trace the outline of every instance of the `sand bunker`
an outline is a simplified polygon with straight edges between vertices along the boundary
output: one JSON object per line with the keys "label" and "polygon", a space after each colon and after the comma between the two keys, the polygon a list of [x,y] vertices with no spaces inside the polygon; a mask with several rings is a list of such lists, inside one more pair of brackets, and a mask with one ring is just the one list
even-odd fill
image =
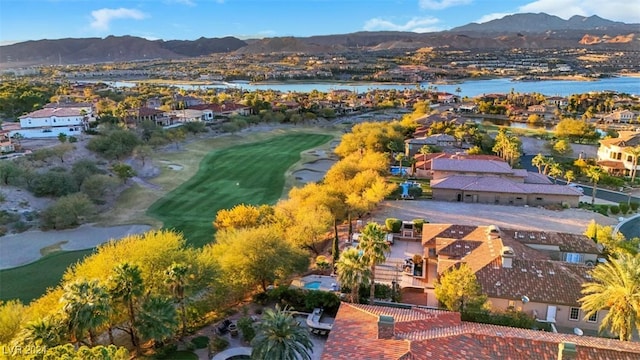
{"label": "sand bunker", "polygon": [[175,164],[169,164],[167,167],[172,170],[177,171],[179,171],[183,169],[183,166]]}

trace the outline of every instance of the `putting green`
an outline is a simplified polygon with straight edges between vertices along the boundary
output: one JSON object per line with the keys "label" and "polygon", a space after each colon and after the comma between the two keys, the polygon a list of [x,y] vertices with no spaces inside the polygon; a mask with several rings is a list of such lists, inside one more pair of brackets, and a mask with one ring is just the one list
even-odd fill
{"label": "putting green", "polygon": [[300,159],[300,152],[328,142],[334,137],[327,135],[300,133],[292,133],[271,138],[261,142],[239,145],[211,152],[201,161],[198,172],[186,182],[153,204],[148,210],[148,214],[162,221],[165,228],[176,229],[184,234],[188,244],[199,247],[213,241],[214,228],[212,224],[218,210],[230,208],[240,203],[253,204],[273,204],[281,197],[285,182],[285,172]]}

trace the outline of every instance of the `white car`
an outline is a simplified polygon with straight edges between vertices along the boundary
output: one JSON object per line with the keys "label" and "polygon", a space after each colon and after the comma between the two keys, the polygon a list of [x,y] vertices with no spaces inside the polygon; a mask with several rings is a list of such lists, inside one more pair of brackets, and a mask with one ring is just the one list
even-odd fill
{"label": "white car", "polygon": [[584,189],[578,184],[574,183],[568,183],[567,185],[574,188],[579,191],[579,192],[584,193]]}

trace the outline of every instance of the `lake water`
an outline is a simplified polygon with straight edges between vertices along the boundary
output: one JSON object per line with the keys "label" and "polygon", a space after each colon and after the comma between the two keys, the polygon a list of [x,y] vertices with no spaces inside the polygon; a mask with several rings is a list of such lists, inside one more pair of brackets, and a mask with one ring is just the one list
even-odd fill
{"label": "lake water", "polygon": [[[484,80],[468,80],[457,84],[441,85],[424,82],[419,85],[424,89],[433,86],[439,91],[444,91],[455,94],[455,89],[460,88],[460,96],[472,97],[484,94],[495,93],[509,93],[512,89],[516,92],[527,93],[537,92],[550,96],[567,96],[574,94],[608,90],[632,94],[640,94],[640,78],[626,77],[602,78],[594,81],[571,81],[555,80],[533,81],[513,81],[507,78]],[[207,85],[173,85],[186,90],[217,88],[241,88],[249,91],[258,90],[274,90],[284,92],[309,92],[313,90],[324,92],[341,89],[355,91],[361,93],[376,89],[394,89],[398,90],[415,89],[417,84],[356,83],[352,84],[325,82],[327,83],[272,83],[256,84],[245,82],[233,82]],[[129,87],[136,86],[134,82],[121,81],[107,82],[109,85],[119,87]]]}

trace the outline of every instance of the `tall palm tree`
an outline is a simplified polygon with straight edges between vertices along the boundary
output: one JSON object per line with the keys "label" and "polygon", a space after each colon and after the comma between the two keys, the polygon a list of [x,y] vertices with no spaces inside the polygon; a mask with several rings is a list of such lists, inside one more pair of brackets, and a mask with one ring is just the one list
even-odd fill
{"label": "tall palm tree", "polygon": [[111,293],[113,299],[120,301],[125,305],[128,311],[129,323],[129,327],[128,332],[130,336],[132,344],[135,346],[138,353],[140,352],[140,345],[135,326],[136,322],[136,307],[139,297],[141,297],[144,291],[144,285],[140,268],[136,265],[132,265],[128,263],[124,263],[117,265],[114,269],[114,274],[111,279],[112,284]]}
{"label": "tall palm tree", "polygon": [[275,310],[269,309],[264,312],[262,319],[255,337],[251,342],[253,348],[251,358],[254,359],[307,360],[311,359],[310,353],[313,353],[313,344],[309,338],[308,333],[305,329],[299,326],[297,321],[286,308],[282,310],[277,306]]}
{"label": "tall palm tree", "polygon": [[76,282],[66,285],[61,300],[63,304],[63,311],[65,315],[69,332],[75,342],[80,342],[84,337],[86,331],[89,336],[91,346],[95,345],[95,336],[94,331],[107,322],[109,311],[109,296],[107,290],[99,284],[97,280],[81,280]]}
{"label": "tall palm tree", "polygon": [[589,318],[598,311],[607,309],[609,311],[602,320],[601,330],[608,328],[614,333],[618,334],[620,340],[627,341],[631,340],[634,329],[640,328],[640,255],[631,255],[623,252],[617,259],[611,259],[606,263],[597,265],[590,273],[594,281],[583,284],[582,294],[586,295],[579,300],[582,304],[581,309],[586,312],[585,317]]}
{"label": "tall palm tree", "polygon": [[424,156],[423,157],[424,162],[423,165],[423,169],[426,170],[426,164],[427,166],[426,157],[427,155],[432,153],[432,150],[430,146],[428,145],[424,145],[419,149],[419,153]]}
{"label": "tall palm tree", "polygon": [[626,152],[630,154],[632,156],[632,160],[631,179],[632,184],[635,180],[637,173],[637,168],[639,163],[640,153],[640,145],[635,145],[637,146],[627,149],[626,148]]}
{"label": "tall palm tree", "polygon": [[386,233],[379,224],[371,222],[366,225],[362,232],[362,234],[358,248],[363,251],[364,258],[370,269],[370,303],[373,304],[375,295],[375,267],[380,264],[384,263],[386,259],[386,255],[390,250],[389,246],[385,241]]}
{"label": "tall palm tree", "polygon": [[337,278],[340,284],[351,289],[351,302],[356,303],[358,302],[358,291],[360,284],[369,280],[369,271],[368,264],[364,261],[363,252],[355,248],[350,248],[343,251],[336,264]]}
{"label": "tall palm tree", "polygon": [[186,336],[187,323],[185,303],[185,289],[187,285],[189,267],[184,264],[172,263],[165,272],[165,282],[172,293],[175,301],[179,304],[182,327],[181,332],[181,337]]}
{"label": "tall palm tree", "polygon": [[597,190],[597,184],[600,180],[603,174],[603,173],[602,169],[598,166],[592,166],[594,165],[587,167],[585,171],[586,176],[590,178],[592,182],[593,187],[592,192],[592,199],[591,204],[593,205],[595,202],[595,198]]}
{"label": "tall palm tree", "polygon": [[539,153],[534,157],[533,157],[531,161],[532,165],[536,166],[540,175],[542,172],[542,168],[547,162],[547,158],[540,153]]}
{"label": "tall palm tree", "polygon": [[402,163],[405,157],[405,155],[401,153],[399,153],[395,155],[395,160],[398,161],[399,169],[399,176],[402,177],[403,177],[403,163]]}
{"label": "tall palm tree", "polygon": [[151,296],[142,303],[136,322],[136,328],[141,338],[145,340],[152,340],[157,343],[161,343],[166,339],[173,335],[178,325],[176,309],[171,299],[157,296]]}

